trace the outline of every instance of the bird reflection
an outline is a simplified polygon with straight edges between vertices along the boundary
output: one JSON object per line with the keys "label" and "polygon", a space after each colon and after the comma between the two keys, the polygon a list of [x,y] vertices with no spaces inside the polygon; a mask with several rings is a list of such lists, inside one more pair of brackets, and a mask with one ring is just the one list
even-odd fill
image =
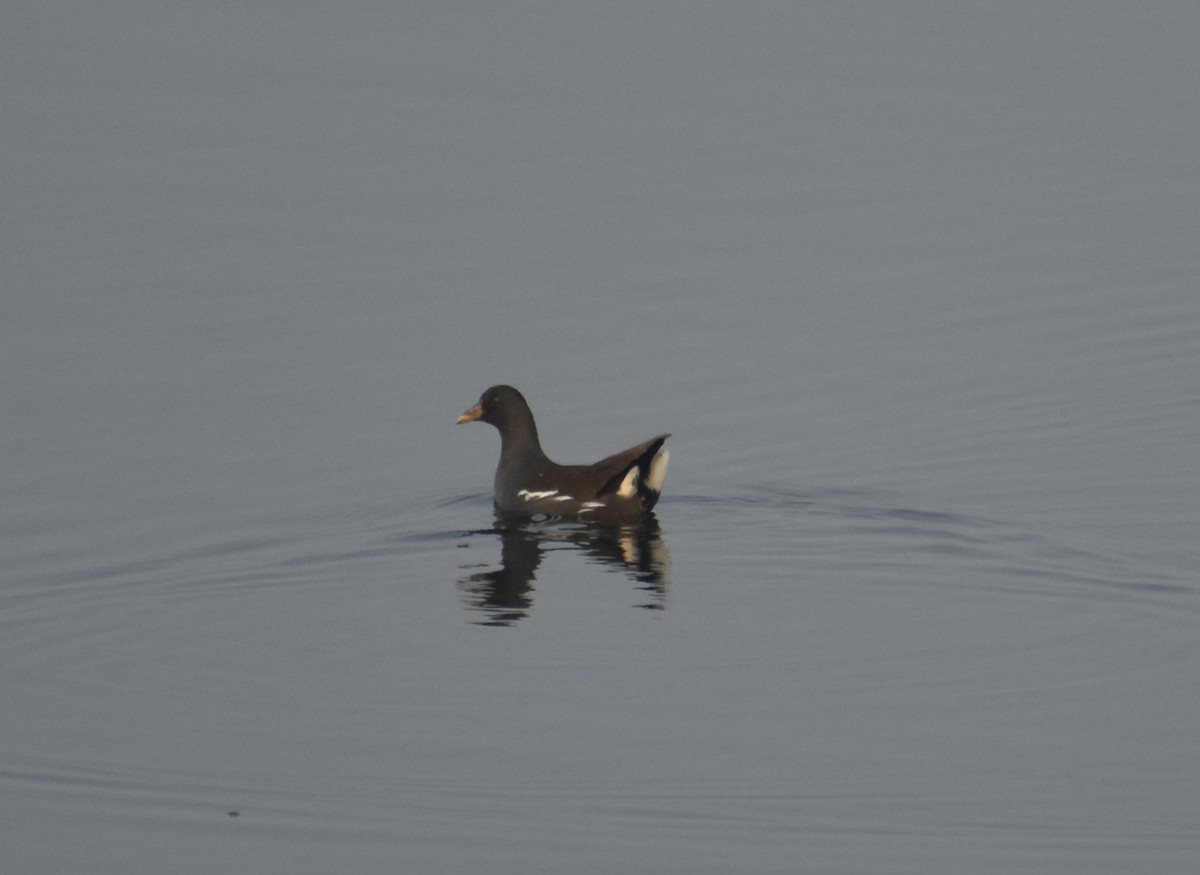
{"label": "bird reflection", "polygon": [[527,616],[532,607],[535,576],[546,550],[562,545],[579,551],[590,561],[624,573],[635,582],[644,600],[636,606],[650,610],[664,610],[669,558],[657,519],[649,513],[639,524],[609,527],[579,524],[555,524],[551,521],[525,520],[518,523],[498,516],[495,529],[474,533],[499,535],[501,544],[500,568],[475,572],[457,582],[469,606],[483,615],[482,625],[510,626]]}

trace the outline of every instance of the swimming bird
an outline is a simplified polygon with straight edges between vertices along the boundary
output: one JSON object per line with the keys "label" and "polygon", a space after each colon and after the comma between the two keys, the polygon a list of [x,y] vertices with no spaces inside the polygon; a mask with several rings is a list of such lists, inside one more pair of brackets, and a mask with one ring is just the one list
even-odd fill
{"label": "swimming bird", "polygon": [[670,434],[663,434],[590,465],[560,465],[549,459],[542,449],[532,411],[519,391],[509,385],[497,385],[486,390],[475,405],[458,417],[457,424],[480,421],[496,426],[501,438],[501,453],[494,481],[494,497],[497,510],[505,516],[532,516],[541,514],[607,522],[635,522],[653,508],[659,498],[667,472],[669,452],[659,451]]}

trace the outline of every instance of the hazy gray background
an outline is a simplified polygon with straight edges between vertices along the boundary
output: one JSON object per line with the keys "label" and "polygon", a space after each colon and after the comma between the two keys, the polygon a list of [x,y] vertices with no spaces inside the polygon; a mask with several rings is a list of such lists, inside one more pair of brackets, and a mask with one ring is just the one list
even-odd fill
{"label": "hazy gray background", "polygon": [[[0,282],[0,867],[6,871],[569,872],[1193,872],[1200,855],[1200,255],[1200,8],[1193,3],[313,4],[168,6],[123,2],[10,4],[0,16]],[[550,526],[504,540],[490,529],[494,431],[451,424],[487,385],[503,380],[527,393],[552,457],[585,462],[669,429],[673,463],[655,532],[633,548]]]}

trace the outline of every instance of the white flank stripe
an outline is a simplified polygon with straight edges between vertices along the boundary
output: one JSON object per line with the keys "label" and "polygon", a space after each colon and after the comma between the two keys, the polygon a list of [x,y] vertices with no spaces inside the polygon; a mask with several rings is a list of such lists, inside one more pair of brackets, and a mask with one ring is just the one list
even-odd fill
{"label": "white flank stripe", "polygon": [[561,495],[554,498],[555,501],[570,501],[573,497],[569,495]]}
{"label": "white flank stripe", "polygon": [[522,489],[517,493],[527,501],[548,498],[557,495],[558,489],[542,491],[531,491],[526,489]]}

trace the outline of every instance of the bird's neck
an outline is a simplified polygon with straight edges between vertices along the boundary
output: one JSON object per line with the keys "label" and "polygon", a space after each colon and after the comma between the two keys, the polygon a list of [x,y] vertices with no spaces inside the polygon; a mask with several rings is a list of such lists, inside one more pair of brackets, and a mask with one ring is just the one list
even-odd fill
{"label": "bird's neck", "polygon": [[506,423],[504,428],[500,430],[502,444],[501,451],[501,459],[517,456],[527,456],[531,454],[537,457],[545,457],[540,445],[537,429],[532,415],[515,417]]}

